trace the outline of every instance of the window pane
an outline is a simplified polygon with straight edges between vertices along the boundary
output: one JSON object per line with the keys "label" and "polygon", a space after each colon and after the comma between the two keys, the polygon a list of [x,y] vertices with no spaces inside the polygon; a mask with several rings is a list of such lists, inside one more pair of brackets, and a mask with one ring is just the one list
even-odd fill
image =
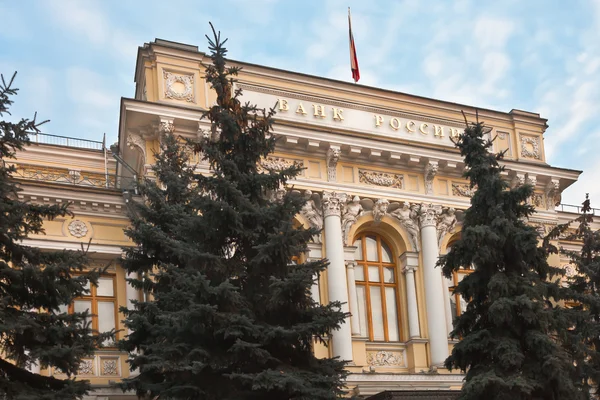
{"label": "window pane", "polygon": [[376,238],[372,236],[369,236],[365,239],[367,258],[368,261],[379,261],[377,249],[377,243]]}
{"label": "window pane", "polygon": [[91,301],[85,300],[75,300],[74,303],[74,312],[77,313],[85,312],[87,309],[88,313],[88,317],[85,322],[91,322],[92,318],[91,314],[92,312]]}
{"label": "window pane", "polygon": [[395,282],[394,269],[393,267],[385,267],[383,268],[384,278],[384,282],[387,283],[393,283]]}
{"label": "window pane", "polygon": [[60,305],[59,308],[58,314],[67,313],[68,311],[68,305]]}
{"label": "window pane", "polygon": [[372,315],[373,331],[373,340],[378,340],[382,341],[385,340],[384,331],[384,325],[383,318],[382,305],[381,292],[380,287],[370,287],[370,294]]}
{"label": "window pane", "polygon": [[[100,333],[107,332],[115,328],[115,309],[114,302],[98,302],[98,329]],[[108,345],[113,340],[109,340],[104,343],[104,345]]]}
{"label": "window pane", "polygon": [[461,273],[457,273],[458,282],[461,282],[463,279],[467,274]]}
{"label": "window pane", "polygon": [[361,337],[368,337],[368,328],[366,294],[364,286],[357,285],[356,288],[357,292],[358,304],[358,313],[360,328],[360,333]]}
{"label": "window pane", "polygon": [[396,297],[395,288],[391,287],[385,287],[386,304],[388,327],[388,331],[389,341],[399,341],[398,318],[396,306]]}
{"label": "window pane", "polygon": [[375,266],[369,266],[368,269],[368,273],[369,277],[368,278],[370,282],[379,282],[380,280],[379,271],[379,267]]}
{"label": "window pane", "polygon": [[359,239],[354,242],[354,246],[356,246],[355,255],[355,260],[363,260],[362,249],[362,241],[363,240]]}
{"label": "window pane", "polygon": [[456,296],[457,295],[450,294],[450,303],[451,313],[453,321],[457,316]]}
{"label": "window pane", "polygon": [[444,278],[446,282],[446,285],[448,289],[452,289],[454,286],[454,282],[453,277],[449,278],[445,277]]}
{"label": "window pane", "polygon": [[106,296],[110,297],[114,296],[113,278],[99,278],[96,292],[97,296]]}
{"label": "window pane", "polygon": [[364,269],[362,265],[356,265],[354,269],[355,271],[355,280],[358,281],[364,281]]}
{"label": "window pane", "polygon": [[391,251],[385,242],[381,241],[382,258],[382,262],[388,263],[392,263],[392,253]]}

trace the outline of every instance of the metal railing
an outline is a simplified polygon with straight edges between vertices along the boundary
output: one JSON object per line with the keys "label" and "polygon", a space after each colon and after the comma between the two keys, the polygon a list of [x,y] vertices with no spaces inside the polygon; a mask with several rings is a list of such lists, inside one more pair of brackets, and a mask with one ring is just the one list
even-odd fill
{"label": "metal railing", "polygon": [[[562,203],[556,208],[558,209],[562,212],[566,212],[580,214],[582,206],[578,205],[562,204]],[[600,209],[596,208],[592,208],[590,214],[594,215],[595,216],[600,216]]]}
{"label": "metal railing", "polygon": [[71,147],[93,150],[104,150],[104,142],[91,140],[86,139],[74,138],[63,136],[42,133],[32,132],[29,135],[31,142],[34,143]]}

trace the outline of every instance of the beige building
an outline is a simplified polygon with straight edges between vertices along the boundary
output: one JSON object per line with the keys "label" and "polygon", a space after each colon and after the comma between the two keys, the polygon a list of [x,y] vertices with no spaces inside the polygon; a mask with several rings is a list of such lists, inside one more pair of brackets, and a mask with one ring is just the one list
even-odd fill
{"label": "beige building", "polygon": [[[322,228],[324,233],[310,244],[306,258],[328,257],[330,264],[311,293],[319,301],[341,300],[352,315],[330,338],[328,347],[315,345],[316,355],[334,355],[350,361],[347,385],[366,397],[388,390],[458,390],[464,377],[441,368],[454,343],[448,337],[453,317],[461,312],[463,304],[450,290],[468,270],[445,280],[435,264],[439,255],[445,253],[460,233],[460,212],[468,208],[471,190],[463,177],[464,162],[451,141],[464,129],[463,111],[470,120],[476,119],[474,107],[239,62],[230,63],[243,67],[237,86],[244,91],[243,99],[264,107],[277,108],[275,134],[281,138],[277,152],[262,162],[271,167],[299,164],[305,168],[301,176],[288,184],[307,198],[307,205],[297,219],[300,224]],[[93,311],[93,327],[101,331],[124,328],[117,308],[143,296],[127,285],[123,269],[115,262],[129,242],[123,231],[127,225],[126,204],[135,194],[135,181],[149,175],[161,131],[196,139],[209,126],[200,116],[216,99],[204,79],[204,66],[210,59],[195,46],[157,40],[138,49],[135,97],[121,99],[119,142],[109,150],[103,142],[44,135],[33,136],[34,145],[18,155],[16,175],[23,187],[22,200],[50,204],[70,202],[75,217],[47,221],[45,236],[32,236],[27,243],[45,249],[75,249],[89,242],[94,264],[112,263],[109,271],[89,296],[76,301],[69,309]],[[508,112],[478,109],[479,116],[491,129],[495,151],[505,151],[505,178],[512,186],[531,182],[536,190],[530,201],[538,210],[531,220],[542,231],[575,217],[576,208],[559,205],[562,191],[575,182],[581,172],[547,165],[543,137],[547,124],[538,114],[516,110]],[[83,362],[78,375],[93,382],[93,400],[133,399],[114,388],[110,384],[130,376],[125,355],[109,345]],[[568,261],[554,255],[550,263],[568,268]],[[199,162],[200,171],[210,173],[208,166]],[[574,249],[576,243],[560,243]]]}

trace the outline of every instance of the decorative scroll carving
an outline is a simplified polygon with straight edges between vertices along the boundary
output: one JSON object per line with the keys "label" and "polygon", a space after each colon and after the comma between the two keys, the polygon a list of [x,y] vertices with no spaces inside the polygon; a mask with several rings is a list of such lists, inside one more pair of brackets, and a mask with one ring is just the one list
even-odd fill
{"label": "decorative scroll carving", "polygon": [[454,183],[453,181],[452,186],[452,195],[454,196],[465,197],[472,197],[475,192],[476,188],[471,188],[469,184]]}
{"label": "decorative scroll carving", "polygon": [[146,146],[145,140],[139,135],[129,131],[126,142],[128,147],[133,150],[133,149],[137,149],[141,153],[142,157],[142,165],[145,164],[146,158],[146,149],[145,144]]}
{"label": "decorative scroll carving", "polygon": [[[188,102],[194,102],[194,92],[193,88],[194,82],[194,75],[188,75],[178,74],[167,71],[163,71],[163,75],[165,82],[165,90],[164,94],[166,98],[171,99],[180,100],[184,100]],[[183,91],[176,90],[176,84],[178,83],[183,86]]]}
{"label": "decorative scroll carving", "polygon": [[360,199],[358,196],[354,196],[354,198],[343,206],[342,215],[342,225],[343,239],[345,246],[348,241],[348,234],[352,226],[356,221],[359,216],[363,213],[363,208],[360,203]]}
{"label": "decorative scroll carving", "polygon": [[119,376],[118,359],[116,358],[112,358],[114,359],[101,359],[101,375],[110,376]]}
{"label": "decorative scroll carving", "polygon": [[374,223],[380,223],[383,218],[386,214],[389,206],[389,201],[386,199],[380,199],[374,204],[372,212],[374,219]]}
{"label": "decorative scroll carving", "polygon": [[405,364],[403,354],[398,352],[384,351],[378,351],[376,352],[367,352],[367,364],[371,366],[404,366]]}
{"label": "decorative scroll carving", "polygon": [[554,179],[547,183],[545,188],[546,208],[548,210],[552,210],[560,204],[561,198],[559,180]]}
{"label": "decorative scroll carving", "polygon": [[420,246],[419,245],[419,227],[417,222],[418,218],[418,206],[415,204],[412,205],[405,201],[401,207],[393,211],[390,215],[396,218],[408,233],[411,243],[415,251],[419,251]]}
{"label": "decorative scroll carving", "polygon": [[75,220],[71,222],[70,222],[68,226],[68,229],[71,235],[78,238],[81,238],[86,236],[88,231],[88,227],[87,227],[86,223],[80,220]]}
{"label": "decorative scroll carving", "polygon": [[436,205],[430,204],[421,204],[419,212],[419,217],[421,228],[426,228],[424,227],[432,226],[437,227],[438,217],[441,213],[441,207]]}
{"label": "decorative scroll carving", "polygon": [[394,188],[401,189],[404,187],[404,176],[401,174],[396,174],[384,172],[359,169],[359,182],[374,185]]}
{"label": "decorative scroll carving", "polygon": [[79,365],[78,371],[77,375],[94,375],[94,366],[93,359],[83,359]]}
{"label": "decorative scroll carving", "polygon": [[328,174],[328,181],[333,182],[337,181],[337,164],[339,160],[341,153],[340,149],[333,148],[329,148],[327,152],[327,158],[326,158]]}
{"label": "decorative scroll carving", "polygon": [[424,173],[425,187],[425,194],[433,194],[433,182],[434,178],[438,171],[438,164],[433,162],[429,162],[425,167]]}
{"label": "decorative scroll carving", "polygon": [[341,216],[341,209],[343,204],[346,203],[347,198],[347,194],[343,193],[331,192],[323,192],[322,198],[323,202],[323,215],[325,218],[329,216],[335,216],[333,215]]}
{"label": "decorative scroll carving", "polygon": [[441,243],[445,235],[450,232],[455,228],[457,221],[455,209],[450,207],[444,210],[441,214],[438,219],[437,225],[438,239],[438,244],[442,244]]}
{"label": "decorative scroll carving", "polygon": [[[70,170],[66,168],[53,168],[24,164],[14,164],[16,169],[11,176],[16,178],[39,181],[79,185],[84,186],[103,187],[107,187],[107,178],[105,174],[95,173],[77,170]],[[108,187],[115,187],[115,176],[108,176]]]}
{"label": "decorative scroll carving", "polygon": [[267,157],[261,161],[258,168],[259,172],[269,171],[267,170],[280,171],[292,167],[292,166],[303,167],[303,161],[299,160],[290,160],[278,157]]}
{"label": "decorative scroll carving", "polygon": [[541,156],[539,146],[539,137],[524,136],[520,136],[521,146],[521,155],[525,158],[541,159]]}

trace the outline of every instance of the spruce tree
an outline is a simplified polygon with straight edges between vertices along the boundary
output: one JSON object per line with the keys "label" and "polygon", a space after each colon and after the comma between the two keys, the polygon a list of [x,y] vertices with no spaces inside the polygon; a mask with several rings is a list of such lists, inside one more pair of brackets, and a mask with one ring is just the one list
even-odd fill
{"label": "spruce tree", "polygon": [[[559,337],[561,341],[573,359],[576,369],[576,384],[587,399],[597,399],[600,394],[598,387],[600,383],[600,231],[594,231],[591,226],[593,222],[593,214],[588,195],[582,204],[581,215],[573,221],[559,225],[550,232],[544,240],[545,244],[550,252],[560,254],[570,259],[570,263],[573,268],[573,273],[566,276],[565,283],[560,299],[565,307],[557,311],[563,325]],[[565,240],[578,242],[581,246],[580,250],[569,250],[562,247],[558,248],[551,243],[560,236]],[[576,231],[571,233],[569,229],[573,223],[577,223]]]}
{"label": "spruce tree", "polygon": [[[317,359],[312,352],[313,339],[322,340],[344,320],[339,304],[320,305],[311,300],[310,289],[318,272],[327,267],[324,261],[293,264],[291,258],[303,252],[316,230],[294,227],[293,218],[300,212],[305,200],[291,194],[274,197],[270,195],[281,190],[286,181],[301,172],[298,166],[261,172],[259,161],[274,151],[276,142],[272,132],[274,110],[266,111],[240,101],[241,90],[232,90],[239,68],[226,66],[224,42],[213,29],[214,39],[208,39],[212,63],[206,67],[206,80],[217,95],[217,102],[204,115],[212,125],[204,141],[186,141],[170,134],[163,136],[153,169],[157,181],[147,180],[139,187],[143,199],[133,207],[131,228],[126,232],[136,245],[126,252],[124,268],[139,278],[130,280],[133,285],[148,292],[147,301],[136,302],[134,310],[124,310],[129,335],[120,345],[130,353],[130,368],[140,373],[121,386],[148,398],[173,399],[275,399],[335,399],[343,393],[344,363],[336,359]],[[200,152],[211,167],[211,175],[199,175],[190,159],[191,151]]]}
{"label": "spruce tree", "polygon": [[85,251],[72,252],[68,251],[48,252],[23,245],[22,241],[32,234],[44,234],[43,221],[70,214],[67,205],[37,205],[20,201],[17,194],[22,190],[11,177],[15,170],[9,161],[29,144],[29,133],[38,131],[40,124],[36,120],[22,119],[16,122],[5,121],[18,89],[12,87],[16,73],[8,83],[1,77],[0,92],[0,153],[2,161],[0,165],[0,398],[11,400],[60,400],[81,398],[89,388],[88,381],[77,381],[71,378],[60,379],[55,376],[44,376],[29,371],[34,364],[44,368],[52,368],[55,374],[65,373],[68,377],[76,374],[81,358],[93,353],[94,349],[110,335],[92,336],[87,312],[70,314],[61,313],[60,308],[86,292],[85,286],[89,282],[96,283],[97,271],[83,273],[87,260]]}
{"label": "spruce tree", "polygon": [[525,201],[533,194],[533,188],[528,184],[512,188],[500,177],[503,169],[499,162],[503,155],[490,152],[492,142],[485,138],[486,129],[480,121],[468,125],[456,144],[465,160],[465,177],[469,179],[471,187],[476,189],[466,212],[460,239],[454,244],[448,254],[440,259],[444,275],[449,277],[463,266],[473,266],[474,271],[463,279],[455,289],[468,303],[465,312],[456,318],[451,336],[460,340],[454,347],[446,362],[446,368],[462,370],[466,376],[459,400],[500,399],[520,400],[547,399],[577,399],[581,397],[572,380],[573,372],[572,362],[555,337],[557,325],[554,309],[550,300],[559,296],[559,286],[552,277],[561,272],[547,263],[548,251],[540,245],[536,229],[526,223],[534,208]]}

